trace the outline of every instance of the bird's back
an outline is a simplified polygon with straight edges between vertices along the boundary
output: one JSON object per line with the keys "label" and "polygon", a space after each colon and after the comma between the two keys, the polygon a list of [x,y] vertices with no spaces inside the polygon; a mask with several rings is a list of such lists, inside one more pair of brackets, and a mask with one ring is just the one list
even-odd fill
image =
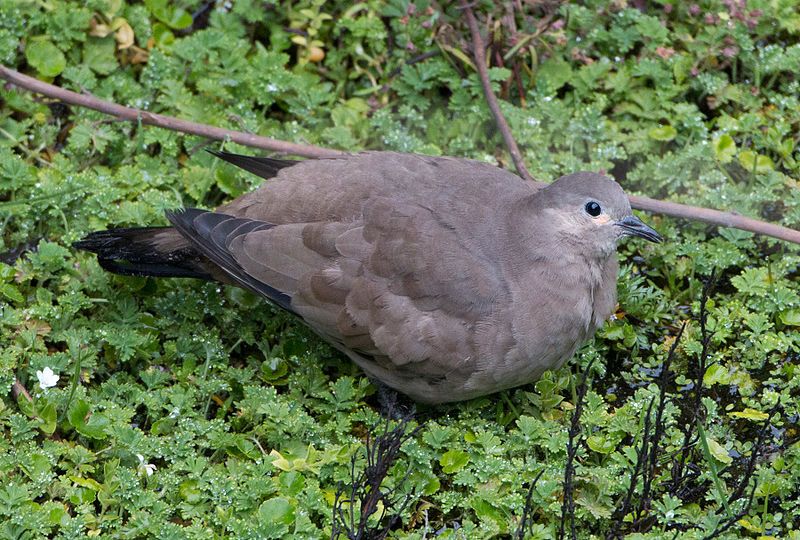
{"label": "bird's back", "polygon": [[229,214],[268,221],[276,224],[327,221],[347,221],[359,218],[366,203],[375,198],[382,198],[400,205],[412,204],[427,207],[448,220],[465,219],[459,226],[466,235],[473,226],[476,230],[492,221],[492,217],[512,201],[534,192],[534,187],[508,171],[479,161],[448,157],[436,157],[390,152],[364,152],[338,158],[309,160],[284,168],[254,191],[218,209]]}

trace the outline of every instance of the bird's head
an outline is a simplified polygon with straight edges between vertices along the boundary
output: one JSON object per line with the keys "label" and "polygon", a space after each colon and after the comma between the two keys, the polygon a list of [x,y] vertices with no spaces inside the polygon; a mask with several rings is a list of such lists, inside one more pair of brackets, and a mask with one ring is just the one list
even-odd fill
{"label": "bird's head", "polygon": [[648,226],[632,213],[628,198],[619,184],[613,180],[603,175],[589,172],[580,172],[561,177],[541,191],[542,203],[540,210],[546,223],[559,241],[582,247],[584,256],[606,257],[614,251],[618,240],[626,236],[638,236],[653,242],[659,242],[663,239],[654,229]]}

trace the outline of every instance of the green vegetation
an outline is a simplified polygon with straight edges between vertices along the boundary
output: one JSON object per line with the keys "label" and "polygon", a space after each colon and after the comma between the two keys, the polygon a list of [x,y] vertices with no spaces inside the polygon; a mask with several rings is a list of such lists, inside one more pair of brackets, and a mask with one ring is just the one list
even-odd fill
{"label": "green vegetation", "polygon": [[[145,128],[2,86],[0,92],[0,251],[8,264],[0,264],[0,538],[329,538],[338,488],[365,467],[365,434],[382,432],[374,389],[347,360],[319,341],[297,321],[242,291],[190,280],[123,278],[102,272],[94,258],[69,247],[88,230],[164,222],[163,210],[180,206],[212,207],[254,187],[259,181],[201,151],[207,141],[169,131]],[[797,444],[800,385],[800,253],[796,247],[737,231],[650,217],[668,242],[657,246],[632,241],[621,250],[620,312],[568,366],[531,386],[450,407],[421,411],[424,425],[403,444],[383,486],[398,488],[393,501],[410,494],[391,538],[483,538],[511,536],[522,518],[530,484],[528,538],[556,538],[560,527],[567,450],[580,373],[592,362],[574,450],[572,489],[576,535],[687,538],[800,538],[800,448]],[[143,0],[0,0],[0,62],[65,87],[130,106],[282,139],[351,150],[380,149],[466,156],[509,165],[481,93],[461,12],[426,0],[377,2]],[[588,1],[558,7],[532,1],[523,13],[509,10],[519,2],[480,2],[474,7],[482,25],[492,16],[491,77],[532,174],[544,180],[580,169],[611,171],[629,192],[726,209],[800,228],[800,7],[796,0]],[[655,440],[660,450],[638,478],[620,515],[644,440]],[[703,284],[715,274],[705,326],[700,317]],[[16,376],[34,400],[11,397]],[[667,372],[661,367],[686,320]],[[660,408],[659,381],[668,394]]]}

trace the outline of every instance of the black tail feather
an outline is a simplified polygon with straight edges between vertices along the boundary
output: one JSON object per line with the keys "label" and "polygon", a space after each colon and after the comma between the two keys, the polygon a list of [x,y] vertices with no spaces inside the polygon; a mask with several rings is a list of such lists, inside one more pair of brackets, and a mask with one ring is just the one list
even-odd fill
{"label": "black tail feather", "polygon": [[120,275],[166,277],[186,277],[210,280],[214,278],[203,269],[201,258],[193,248],[189,247],[164,252],[159,250],[153,238],[157,233],[166,231],[172,227],[143,227],[141,228],[120,228],[93,232],[74,244],[73,247],[97,254],[99,264],[106,270]]}

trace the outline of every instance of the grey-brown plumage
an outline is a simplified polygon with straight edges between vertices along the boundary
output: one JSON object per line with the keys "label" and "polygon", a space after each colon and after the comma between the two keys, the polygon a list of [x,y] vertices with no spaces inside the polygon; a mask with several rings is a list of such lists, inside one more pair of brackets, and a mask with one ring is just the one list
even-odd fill
{"label": "grey-brown plumage", "polygon": [[211,278],[250,289],[293,313],[373,377],[421,402],[436,403],[464,400],[534,381],[546,370],[560,367],[611,314],[616,302],[616,243],[620,237],[633,234],[658,242],[659,235],[632,215],[629,202],[619,184],[604,176],[586,172],[563,176],[541,191],[503,169],[471,160],[384,152],[368,152],[340,158],[296,162],[216,153],[219,157],[270,180],[257,189],[213,211],[189,209],[167,214],[173,227],[111,230],[94,233],[75,245],[96,252],[103,267],[122,274]]}

